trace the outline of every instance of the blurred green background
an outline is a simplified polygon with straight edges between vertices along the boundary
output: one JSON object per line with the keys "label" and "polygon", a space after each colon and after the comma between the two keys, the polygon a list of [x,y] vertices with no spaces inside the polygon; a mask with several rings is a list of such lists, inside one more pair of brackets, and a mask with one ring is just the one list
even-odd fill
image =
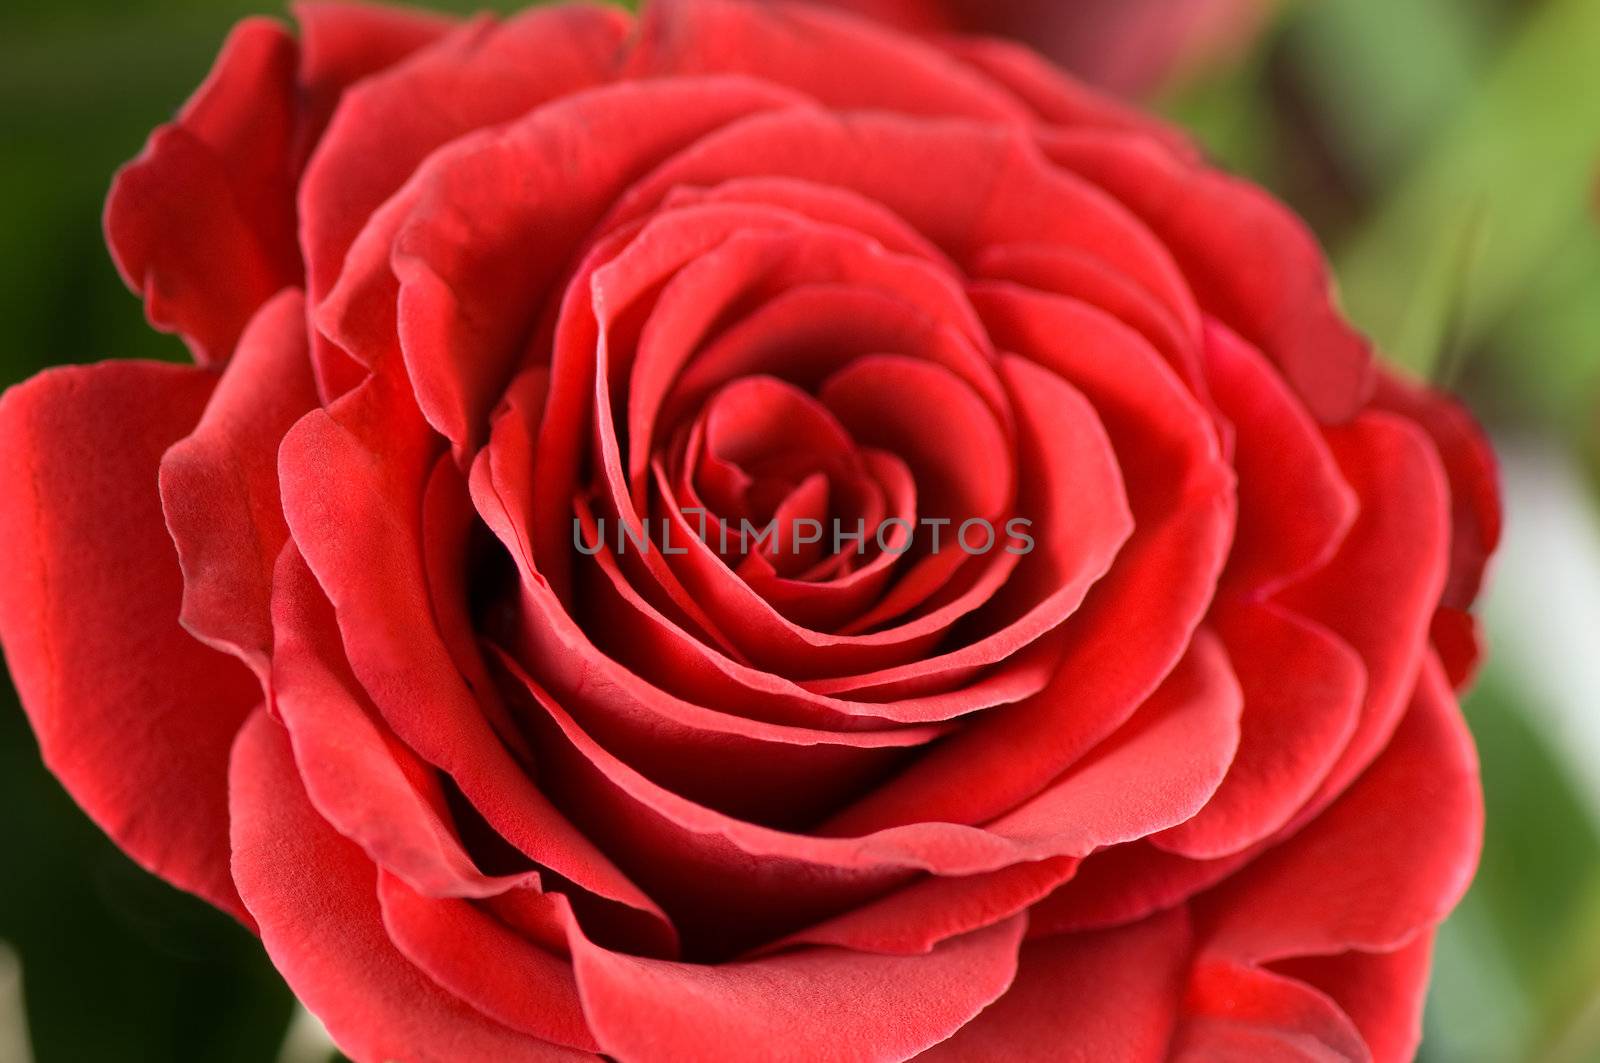
{"label": "blurred green background", "polygon": [[[1581,0],[1284,0],[1266,34],[1238,61],[1163,93],[1156,104],[1189,127],[1222,163],[1267,185],[1309,219],[1334,258],[1348,311],[1397,362],[1461,391],[1490,424],[1505,463],[1511,531],[1486,609],[1495,655],[1466,707],[1481,750],[1490,821],[1482,869],[1472,892],[1441,934],[1423,1058],[1441,1063],[1600,1060],[1600,524],[1595,507],[1600,431],[1600,1]],[[149,330],[103,250],[98,214],[111,173],[202,79],[230,23],[249,12],[279,13],[268,0],[6,0],[0,25],[0,387],[54,364],[117,357],[183,358],[179,342]],[[140,872],[92,827],[44,770],[8,683],[0,687],[0,938],[19,957],[34,1058],[40,1061],[268,1061],[312,1058],[292,1046],[280,1057],[293,1003],[252,938],[224,917]],[[4,1030],[16,1028],[6,954],[0,949],[0,1063],[11,1063]],[[457,9],[516,5],[443,3]]]}

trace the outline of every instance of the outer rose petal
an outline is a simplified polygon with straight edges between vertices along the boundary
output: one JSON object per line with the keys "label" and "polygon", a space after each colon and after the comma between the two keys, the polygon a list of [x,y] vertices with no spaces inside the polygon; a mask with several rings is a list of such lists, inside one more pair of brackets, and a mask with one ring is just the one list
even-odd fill
{"label": "outer rose petal", "polygon": [[261,695],[256,682],[241,664],[191,638],[177,623],[183,582],[162,517],[155,470],[163,452],[193,427],[216,383],[214,374],[195,368],[127,362],[52,370],[10,391],[0,401],[0,640],[47,763],[88,814],[143,866],[249,922],[228,873],[226,759],[234,733]]}
{"label": "outer rose petal", "polygon": [[1212,621],[1227,645],[1230,659],[1245,694],[1240,747],[1218,792],[1198,815],[1152,839],[1157,847],[1199,859],[1227,856],[1263,839],[1289,821],[1315,792],[1353,733],[1360,713],[1366,678],[1359,657],[1329,632],[1268,604],[1233,603],[1214,609]]}
{"label": "outer rose petal", "polygon": [[533,871],[494,877],[481,874],[455,832],[436,777],[414,753],[396,741],[363,697],[343,658],[333,612],[292,543],[283,549],[276,567],[271,614],[276,634],[272,666],[272,710],[288,731],[307,799],[338,832],[359,845],[379,867],[432,896],[489,897],[538,878]]}
{"label": "outer rose petal", "polygon": [[297,289],[286,289],[262,308],[244,334],[236,356],[192,435],[170,449],[161,461],[160,481],[163,510],[184,571],[183,626],[198,638],[245,661],[265,683],[274,639],[270,608],[273,567],[287,536],[279,495],[276,462],[279,442],[295,420],[317,404],[306,341],[303,297]]}
{"label": "outer rose petal", "polygon": [[1352,948],[1380,951],[1396,948],[1442,919],[1462,896],[1476,866],[1482,836],[1483,808],[1476,758],[1471,739],[1437,661],[1428,662],[1409,711],[1385,752],[1329,809],[1285,843],[1265,854],[1196,904],[1196,913],[1206,927],[1207,951],[1255,962],[1340,953]]}
{"label": "outer rose petal", "polygon": [[1149,225],[1178,262],[1204,309],[1271,357],[1313,415],[1325,424],[1343,422],[1360,410],[1373,391],[1373,357],[1370,343],[1346,322],[1335,305],[1327,266],[1315,239],[1304,223],[1258,187],[1175,155],[1144,139],[1072,131],[1045,138],[1045,151],[1053,159],[1113,194]]}
{"label": "outer rose petal", "polygon": [[1488,560],[1498,545],[1503,527],[1497,466],[1489,441],[1470,415],[1456,400],[1385,373],[1380,376],[1375,405],[1402,414],[1417,423],[1431,438],[1439,452],[1451,488],[1452,512],[1451,572],[1442,598],[1444,605],[1461,609],[1469,608],[1477,596]]}
{"label": "outer rose petal", "polygon": [[126,283],[145,298],[148,319],[158,330],[181,333],[198,363],[225,361],[255,308],[281,288],[298,282],[301,270],[294,242],[292,173],[288,161],[295,134],[295,43],[281,24],[265,19],[246,19],[231,33],[208,79],[182,111],[177,122],[157,129],[141,154],[118,173],[106,205],[104,222],[109,248]]}
{"label": "outer rose petal", "polygon": [[645,6],[638,45],[629,58],[627,73],[642,77],[678,77],[711,74],[745,74],[802,91],[833,111],[870,110],[1020,123],[1027,111],[1009,94],[935,48],[862,19],[844,18],[811,4],[728,0],[662,0]]}
{"label": "outer rose petal", "polygon": [[1276,970],[1287,973],[1329,995],[1356,1024],[1376,1063],[1400,1063],[1413,1059],[1422,1036],[1422,1017],[1435,932],[1430,930],[1417,936],[1412,942],[1390,953],[1371,953],[1354,951],[1331,957],[1315,957],[1274,964]]}
{"label": "outer rose petal", "polygon": [[907,1059],[949,1036],[1004,991],[1013,978],[1025,917],[1017,915],[996,925],[945,941],[923,956],[883,956],[825,947],[806,948],[772,957],[706,967],[609,953],[574,935],[574,960],[586,1013],[602,1048],[621,1059],[667,1063],[716,1059],[734,1063],[775,1060],[812,1061],[897,1061]]}
{"label": "outer rose petal", "polygon": [[560,939],[559,917],[567,911],[553,894],[534,894],[519,910],[532,910],[549,921],[550,941],[536,940],[479,906],[457,898],[428,898],[416,892],[394,876],[380,872],[378,891],[386,931],[396,947],[438,984],[504,1025],[546,1040],[591,1052],[599,1050],[583,1015],[572,966],[567,955]]}
{"label": "outer rose petal", "polygon": [[1206,321],[1204,350],[1206,378],[1219,410],[1234,430],[1233,464],[1239,475],[1239,523],[1224,584],[1256,599],[1326,566],[1356,519],[1360,504],[1311,418],[1278,373],[1264,357],[1213,320]]}
{"label": "outer rose petal", "polygon": [[1173,1043],[1171,1058],[1182,1063],[1363,1063],[1370,1058],[1357,1028],[1332,1000],[1304,983],[1257,967],[1223,960],[1208,960],[1195,966],[1184,1003],[1185,1017]]}
{"label": "outer rose petal", "polygon": [[[432,464],[432,441],[408,395],[396,392],[394,375],[378,374],[328,408],[302,417],[279,448],[279,473],[286,517],[294,542],[335,610],[349,668],[397,738],[424,760],[452,776],[467,799],[504,838],[536,862],[603,897],[635,910],[665,937],[671,933],[652,903],[552,807],[496,728],[507,722],[491,718],[461,673],[438,627],[429,594],[421,536],[426,483]],[[372,564],[373,556],[387,558],[386,567]]]}
{"label": "outer rose petal", "polygon": [[413,52],[442,38],[455,24],[455,20],[429,11],[374,3],[339,0],[299,0],[290,6],[301,31],[301,53],[299,79],[306,94],[306,114],[294,158],[302,165],[328,123],[345,89],[361,80],[403,60]]}
{"label": "outer rose petal", "polygon": [[106,206],[105,229],[112,255],[126,283],[145,298],[149,320],[158,329],[180,333],[200,363],[225,361],[255,309],[282,287],[299,283],[303,273],[296,241],[295,181],[343,91],[351,83],[397,61],[443,32],[447,20],[363,4],[312,2],[297,7],[305,36],[300,47],[283,26],[268,19],[244,19],[230,35],[211,73],[173,122],[155,131],[142,153],[117,174]]}
{"label": "outer rose petal", "polygon": [[1189,923],[1185,909],[1178,908],[1124,928],[1029,941],[1023,948],[1016,979],[1007,993],[949,1040],[918,1058],[953,1063],[1007,1063],[1038,1060],[1042,1063],[1155,1063],[1163,1059],[1176,1021],[1188,959]]}
{"label": "outer rose petal", "polygon": [[1405,711],[1427,652],[1429,628],[1445,580],[1448,548],[1448,486],[1435,452],[1422,432],[1401,418],[1379,411],[1365,411],[1349,425],[1326,431],[1330,446],[1361,503],[1358,517],[1333,560],[1323,570],[1280,593],[1276,602],[1332,631],[1363,658],[1367,674],[1366,696],[1357,728],[1313,803],[1320,808],[1337,795],[1384,749]]}
{"label": "outer rose petal", "polygon": [[591,1057],[514,1032],[446,993],[399,953],[384,931],[377,893],[377,871],[359,848],[335,832],[312,808],[297,775],[286,732],[262,710],[241,731],[232,756],[229,786],[234,875],[245,903],[259,922],[263,944],[296,995],[324,1023],[339,1047],[360,1063],[406,1060],[418,1063],[542,1063]]}
{"label": "outer rose petal", "polygon": [[[571,4],[528,10],[498,25],[485,17],[463,25],[444,39],[393,68],[369,78],[345,95],[300,185],[301,241],[306,259],[308,296],[313,307],[320,305],[332,289],[358,235],[380,205],[398,190],[430,152],[475,130],[510,120],[539,105],[603,83],[616,66],[618,45],[630,26],[626,13],[609,7]],[[363,374],[345,355],[364,362],[363,352],[340,351],[321,333],[312,337],[319,385],[329,400],[356,385]]]}

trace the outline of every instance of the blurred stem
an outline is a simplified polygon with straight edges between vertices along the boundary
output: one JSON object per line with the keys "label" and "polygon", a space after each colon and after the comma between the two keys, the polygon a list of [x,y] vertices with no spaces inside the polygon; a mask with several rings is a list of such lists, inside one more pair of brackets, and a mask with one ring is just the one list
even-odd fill
{"label": "blurred stem", "polygon": [[32,1058],[22,988],[21,966],[17,954],[7,945],[0,941],[0,1063],[32,1063]]}

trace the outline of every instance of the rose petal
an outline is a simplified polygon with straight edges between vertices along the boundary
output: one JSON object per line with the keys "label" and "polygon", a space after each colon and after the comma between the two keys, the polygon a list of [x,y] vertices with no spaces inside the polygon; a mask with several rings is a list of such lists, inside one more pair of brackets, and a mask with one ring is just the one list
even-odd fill
{"label": "rose petal", "polygon": [[377,872],[360,849],[337,834],[311,807],[297,776],[285,731],[264,712],[257,712],[244,727],[234,748],[229,779],[233,871],[246,905],[260,924],[262,940],[274,964],[301,1002],[324,1023],[335,1042],[355,1060],[436,1059],[444,1063],[466,1063],[487,1059],[533,1063],[590,1058],[508,1029],[442,989],[398,951],[384,930],[377,894]]}
{"label": "rose petal", "polygon": [[948,37],[940,43],[953,55],[1009,90],[1044,122],[1070,128],[1099,128],[1145,136],[1182,158],[1197,158],[1199,152],[1181,131],[1070,77],[1034,49],[994,38]]}
{"label": "rose petal", "polygon": [[1314,803],[1321,804],[1340,792],[1382,749],[1404,713],[1426,653],[1430,625],[1445,581],[1449,540],[1447,483],[1434,449],[1420,430],[1393,414],[1366,411],[1348,425],[1327,431],[1330,446],[1360,504],[1359,514],[1334,558],[1315,575],[1278,595],[1279,603],[1335,633],[1361,655],[1367,667],[1367,692],[1358,727]]}
{"label": "rose petal", "polygon": [[1170,1058],[1188,1063],[1212,1063],[1219,1060],[1269,1060],[1287,1063],[1364,1063],[1371,1058],[1357,1028],[1332,1000],[1304,983],[1257,967],[1221,960],[1199,962],[1191,975],[1184,1006],[1184,1016],[1173,1039]]}
{"label": "rose petal", "polygon": [[345,90],[370,76],[396,64],[413,53],[440,40],[457,25],[455,18],[429,11],[348,0],[296,0],[289,6],[300,31],[300,64],[298,78],[305,96],[305,110],[296,158],[298,171],[315,147]]}
{"label": "rose petal", "polygon": [[999,995],[1012,980],[1025,917],[1018,916],[944,942],[923,956],[885,956],[827,947],[810,947],[770,957],[706,966],[656,961],[602,950],[578,938],[573,941],[574,963],[586,1014],[602,1049],[620,1058],[692,1062],[714,1057],[734,1063],[779,1057],[807,1060],[837,1058],[843,1044],[853,1060],[880,1061],[904,1060],[948,1037]]}
{"label": "rose petal", "polygon": [[[504,838],[534,860],[599,895],[655,919],[663,933],[670,934],[656,908],[550,805],[495,732],[432,621],[420,530],[427,475],[435,450],[410,396],[393,394],[394,375],[380,372],[328,409],[307,414],[286,437],[278,455],[285,514],[295,542],[336,611],[346,654],[353,672],[395,734],[426,761],[450,774],[468,800]],[[369,564],[375,554],[388,560],[381,568]]]}
{"label": "rose petal", "polygon": [[[630,21],[625,13],[601,6],[563,5],[528,11],[499,25],[484,17],[465,24],[435,44],[346,91],[300,184],[301,233],[310,305],[318,307],[331,290],[360,231],[380,204],[399,189],[429,152],[472,131],[513,119],[539,104],[600,83],[611,74]],[[331,399],[360,381],[358,369],[333,344],[319,334],[312,341],[323,398]],[[389,249],[385,240],[378,257],[386,266]]]}
{"label": "rose petal", "polygon": [[122,168],[113,182],[104,217],[107,241],[118,269],[128,286],[144,298],[149,321],[158,330],[179,333],[202,365],[224,361],[256,309],[282,287],[300,282],[301,270],[295,246],[291,154],[297,133],[296,44],[282,25],[269,19],[242,20],[230,35],[206,81],[181,111],[176,122],[155,130],[140,156]]}
{"label": "rose petal", "polygon": [[1057,244],[1087,253],[1127,276],[1171,308],[1193,304],[1193,296],[1171,253],[1141,220],[1099,186],[1051,162],[1017,129],[950,121],[922,121],[882,112],[831,113],[795,108],[746,118],[705,139],[668,162],[620,199],[612,224],[635,220],[655,209],[680,185],[712,185],[751,174],[751,159],[761,159],[760,172],[845,189],[887,207],[966,268],[972,266],[990,247],[1024,241]]}
{"label": "rose petal", "polygon": [[164,514],[184,572],[183,626],[198,638],[245,661],[265,684],[273,642],[270,606],[273,567],[287,537],[277,482],[277,449],[284,434],[296,419],[317,405],[309,364],[303,298],[298,290],[289,288],[263,306],[241,337],[235,356],[193,433],[167,451],[161,462],[160,487]]}
{"label": "rose petal", "polygon": [[1360,657],[1328,632],[1269,605],[1225,604],[1214,610],[1210,621],[1221,635],[1244,692],[1242,739],[1226,778],[1209,804],[1192,819],[1153,838],[1154,844],[1169,851],[1204,861],[1242,850],[1283,826],[1305,805],[1345,747],[1356,726],[1365,690],[1365,673]]}
{"label": "rose petal", "polygon": [[1326,565],[1356,520],[1359,503],[1316,426],[1273,367],[1256,351],[1215,321],[1207,320],[1204,336],[1205,371],[1218,408],[1234,429],[1234,465],[1239,474],[1239,523],[1225,581],[1229,587],[1261,597]]}
{"label": "rose petal", "polygon": [[1255,962],[1343,952],[1348,949],[1389,950],[1442,919],[1463,893],[1475,869],[1482,837],[1483,807],[1475,750],[1437,661],[1425,668],[1409,712],[1383,754],[1335,804],[1287,842],[1267,853],[1198,902],[1197,914],[1207,928],[1207,951]]}
{"label": "rose petal", "polygon": [[1347,421],[1372,394],[1373,358],[1370,344],[1347,324],[1333,302],[1327,266],[1315,239],[1300,220],[1256,186],[1196,163],[1185,162],[1145,140],[1076,131],[1047,137],[1045,149],[1053,159],[1115,195],[1155,231],[1180,264],[1203,309],[1264,351],[1282,370],[1307,407],[1323,424]]}
{"label": "rose petal", "polygon": [[1418,935],[1412,942],[1392,952],[1376,953],[1353,951],[1336,956],[1307,958],[1280,962],[1273,967],[1312,986],[1332,998],[1358,1027],[1375,1063],[1404,1063],[1414,1058],[1423,1032],[1423,1015],[1434,936],[1432,930]]}
{"label": "rose petal", "polygon": [[1375,405],[1401,414],[1416,422],[1431,438],[1439,453],[1451,487],[1452,540],[1450,573],[1442,599],[1443,606],[1459,610],[1469,609],[1479,592],[1488,560],[1501,540],[1502,520],[1498,472],[1491,444],[1466,409],[1446,395],[1409,383],[1388,372],[1380,375]]}
{"label": "rose petal", "polygon": [[339,653],[339,635],[332,609],[292,543],[278,560],[271,610],[276,634],[272,675],[273,709],[286,726],[307,798],[330,825],[360,846],[377,866],[395,873],[421,892],[436,896],[486,897],[538,879],[533,872],[495,876],[482,875],[458,836],[436,776],[415,754],[399,743],[372,709]]}
{"label": "rose petal", "polygon": [[861,951],[894,954],[926,954],[944,940],[997,923],[1022,911],[1071,876],[1080,862],[1075,857],[1059,857],[1036,862],[1019,864],[990,873],[963,877],[929,876],[879,899],[761,948],[757,954],[778,953],[796,944],[831,945]]}
{"label": "rose petal", "polygon": [[[466,900],[423,897],[394,876],[380,871],[377,885],[384,927],[394,946],[441,987],[503,1025],[534,1037],[588,1052],[600,1050],[584,1019],[572,966],[566,957],[551,953]],[[539,901],[553,906],[552,898],[538,897]]]}
{"label": "rose petal", "polygon": [[1140,336],[1081,303],[1005,285],[978,285],[973,296],[999,345],[1054,371],[1086,396],[1111,440],[1134,518],[1134,533],[1062,631],[1068,648],[1050,686],[1026,701],[984,715],[827,825],[830,832],[865,833],[884,826],[930,819],[980,823],[1030,797],[1128,719],[1179,660],[1212,597],[1233,528],[1233,485],[1210,420],[1168,365]]}
{"label": "rose petal", "polygon": [[1089,931],[1129,924],[1174,907],[1219,882],[1256,855],[1254,850],[1206,861],[1167,853],[1147,839],[1111,847],[1085,858],[1075,877],[1030,909],[1030,936],[1042,936]]}
{"label": "rose petal", "polygon": [[1179,908],[1122,929],[1028,941],[1022,948],[1016,980],[1002,997],[961,1030],[919,1060],[970,1063],[1003,1063],[1025,1059],[1046,1059],[1072,1063],[1155,1063],[1164,1059],[1175,1024],[1187,965],[1190,933],[1186,912]]}
{"label": "rose petal", "polygon": [[923,820],[857,837],[803,835],[779,831],[729,817],[658,787],[593,740],[548,694],[507,662],[508,675],[527,691],[520,705],[538,735],[541,777],[588,834],[621,856],[686,931],[686,940],[724,943],[734,952],[847,910],[923,871],[949,876],[971,875],[1056,856],[1082,856],[1102,846],[1170,827],[1192,815],[1216,789],[1237,741],[1239,698],[1219,647],[1202,637],[1200,649],[1122,735],[1023,808],[983,829]]}
{"label": "rose petal", "polygon": [[142,866],[249,922],[228,873],[226,759],[234,734],[261,697],[260,686],[242,664],[194,639],[178,625],[183,582],[161,511],[156,471],[163,452],[195,426],[216,384],[216,375],[200,369],[139,362],[51,370],[5,393],[0,405],[0,630],[14,682],[47,764],[90,817]]}

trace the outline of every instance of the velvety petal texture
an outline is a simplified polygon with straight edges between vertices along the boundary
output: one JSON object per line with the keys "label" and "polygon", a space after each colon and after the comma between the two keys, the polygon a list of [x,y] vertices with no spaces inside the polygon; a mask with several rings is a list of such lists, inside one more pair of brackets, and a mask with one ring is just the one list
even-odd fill
{"label": "velvety petal texture", "polygon": [[142,865],[247,920],[228,870],[226,755],[235,734],[262,694],[243,664],[195,640],[179,624],[184,586],[176,552],[163,524],[157,474],[164,451],[196,428],[218,384],[216,374],[197,368],[131,362],[52,370],[6,393],[0,404],[0,565],[0,624],[8,665],[48,765],[90,816]]}
{"label": "velvety petal texture", "polygon": [[1405,1059],[1416,1047],[1433,933],[1471,880],[1483,820],[1476,761],[1455,700],[1480,655],[1471,609],[1500,530],[1493,456],[1458,405],[1384,372],[1331,300],[1326,263],[1306,228],[1262,192],[1205,166],[1183,136],[1008,44],[914,36],[824,7],[764,0],[647,0],[642,10],[564,3],[459,22],[408,10],[322,1],[238,27],[201,90],[116,179],[105,218],[113,256],[155,324],[188,340],[196,366],[117,363],[49,371],[0,398],[0,640],[47,762],[91,817],[145,867],[239,916],[347,1055],[361,1061]]}

